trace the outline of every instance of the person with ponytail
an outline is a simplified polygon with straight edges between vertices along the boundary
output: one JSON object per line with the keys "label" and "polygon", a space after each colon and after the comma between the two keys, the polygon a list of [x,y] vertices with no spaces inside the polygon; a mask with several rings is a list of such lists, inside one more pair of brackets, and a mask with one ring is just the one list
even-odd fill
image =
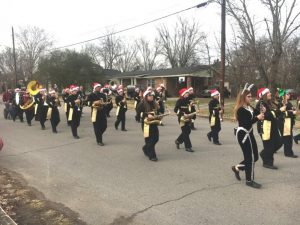
{"label": "person with ponytail", "polygon": [[258,150],[256,141],[253,133],[253,129],[252,125],[259,120],[263,120],[265,115],[261,112],[253,108],[251,105],[252,96],[250,91],[254,84],[250,85],[246,84],[242,92],[238,95],[236,104],[234,108],[234,117],[238,122],[238,128],[236,128],[236,137],[239,144],[243,152],[244,160],[238,164],[232,167],[232,171],[233,171],[237,180],[241,180],[239,173],[239,171],[245,171],[246,179],[246,185],[255,188],[259,188],[262,186],[254,181],[254,165],[258,158]]}

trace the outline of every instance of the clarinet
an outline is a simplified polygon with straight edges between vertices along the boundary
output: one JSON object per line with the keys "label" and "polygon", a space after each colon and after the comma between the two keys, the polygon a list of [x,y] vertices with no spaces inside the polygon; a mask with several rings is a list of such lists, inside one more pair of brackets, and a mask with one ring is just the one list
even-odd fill
{"label": "clarinet", "polygon": [[[261,97],[259,101],[260,101],[260,113],[263,113],[264,115],[263,109],[264,105],[263,107],[263,100]],[[260,134],[263,134],[263,128],[264,120],[261,120],[261,125]]]}

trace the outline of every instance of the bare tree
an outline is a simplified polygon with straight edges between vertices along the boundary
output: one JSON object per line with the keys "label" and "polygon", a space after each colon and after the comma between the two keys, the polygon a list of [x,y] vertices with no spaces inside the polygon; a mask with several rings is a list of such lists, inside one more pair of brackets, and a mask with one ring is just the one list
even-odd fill
{"label": "bare tree", "polygon": [[104,38],[100,40],[100,44],[99,53],[105,69],[113,69],[114,66],[118,58],[121,54],[121,40],[120,38],[116,36],[111,34],[111,32],[108,32],[108,35]]}
{"label": "bare tree", "polygon": [[155,43],[153,47],[150,47],[150,43],[143,37],[137,40],[136,39],[136,44],[138,51],[139,56],[138,61],[139,65],[146,71],[152,70],[155,66],[156,61],[157,57],[160,52],[160,46],[157,39],[155,39],[154,43]]}
{"label": "bare tree", "polygon": [[199,26],[195,21],[190,22],[181,18],[180,17],[174,29],[174,32],[171,33],[169,29],[164,25],[158,28],[158,31],[161,43],[162,53],[166,58],[169,62],[172,68],[181,67],[185,67],[195,63],[195,59],[197,58],[197,54],[199,50],[200,43],[204,39],[205,35],[200,31]]}
{"label": "bare tree", "polygon": [[100,48],[100,47],[94,44],[89,44],[87,45],[86,45],[82,51],[82,52],[87,54],[92,58],[93,62],[99,65],[100,67],[101,65]]}
{"label": "bare tree", "polygon": [[24,56],[24,76],[30,79],[35,71],[36,71],[38,64],[39,61],[41,57],[45,52],[45,51],[53,45],[53,41],[52,41],[47,33],[43,29],[36,27],[28,27],[24,28],[20,28],[19,32],[16,34],[18,45],[19,48]]}
{"label": "bare tree", "polygon": [[119,71],[123,72],[127,72],[132,70],[136,67],[137,63],[136,60],[137,48],[135,45],[131,44],[120,43],[120,48],[121,48],[119,57],[116,60],[115,66]]}

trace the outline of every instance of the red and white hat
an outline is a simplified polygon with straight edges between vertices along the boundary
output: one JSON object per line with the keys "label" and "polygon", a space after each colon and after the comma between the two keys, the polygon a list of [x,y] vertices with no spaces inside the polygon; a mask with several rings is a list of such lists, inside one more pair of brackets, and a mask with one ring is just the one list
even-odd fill
{"label": "red and white hat", "polygon": [[189,90],[186,88],[182,88],[179,92],[180,97],[182,97],[187,93],[189,93]]}
{"label": "red and white hat", "polygon": [[188,88],[188,91],[193,91],[193,87],[189,87],[191,88]]}
{"label": "red and white hat", "polygon": [[156,88],[156,91],[160,92],[162,89],[162,87],[160,86]]}
{"label": "red and white hat", "polygon": [[15,87],[14,92],[20,92],[22,90],[20,88],[16,88]]}
{"label": "red and white hat", "polygon": [[55,89],[51,89],[49,92],[49,94],[55,94],[56,93]]}
{"label": "red and white hat", "polygon": [[39,91],[42,92],[47,91],[46,88],[40,88]]}
{"label": "red and white hat", "polygon": [[97,87],[101,87],[101,84],[99,83],[93,83],[93,90],[94,92]]}
{"label": "red and white hat", "polygon": [[79,90],[79,86],[74,85],[70,85],[70,91],[78,91]]}
{"label": "red and white hat", "polygon": [[146,90],[143,94],[144,99],[147,95],[153,95],[154,96],[155,95],[153,91],[151,90]]}
{"label": "red and white hat", "polygon": [[162,82],[160,85],[161,88],[165,88],[164,84]]}
{"label": "red and white hat", "polygon": [[212,89],[214,90],[210,90],[211,94],[211,97],[215,96],[220,94],[218,90],[216,89]]}
{"label": "red and white hat", "polygon": [[256,95],[257,99],[259,99],[266,94],[270,92],[271,91],[267,88],[260,88],[257,92],[257,97]]}
{"label": "red and white hat", "polygon": [[119,94],[123,92],[123,89],[118,89],[117,92]]}

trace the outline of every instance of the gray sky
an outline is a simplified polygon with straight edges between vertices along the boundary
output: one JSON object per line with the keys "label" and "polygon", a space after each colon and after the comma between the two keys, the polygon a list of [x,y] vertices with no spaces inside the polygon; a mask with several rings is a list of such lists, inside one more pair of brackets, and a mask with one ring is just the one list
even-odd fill
{"label": "gray sky", "polygon": [[[56,41],[54,46],[60,46],[92,38],[103,35],[107,29],[119,30],[150,20],[205,2],[205,0],[153,0],[151,1],[139,0],[44,0],[1,0],[0,28],[1,32],[0,40],[0,44],[11,46],[11,28],[13,25],[17,32],[18,27],[28,25],[37,26],[46,30]],[[179,15],[188,19],[196,19],[205,33],[213,35],[219,33],[220,23],[219,7],[215,3],[200,9],[193,9]],[[160,24],[164,23],[172,26],[177,17],[172,15],[172,17],[120,34],[128,38],[144,36],[149,39],[153,39],[156,33],[156,27]]]}

